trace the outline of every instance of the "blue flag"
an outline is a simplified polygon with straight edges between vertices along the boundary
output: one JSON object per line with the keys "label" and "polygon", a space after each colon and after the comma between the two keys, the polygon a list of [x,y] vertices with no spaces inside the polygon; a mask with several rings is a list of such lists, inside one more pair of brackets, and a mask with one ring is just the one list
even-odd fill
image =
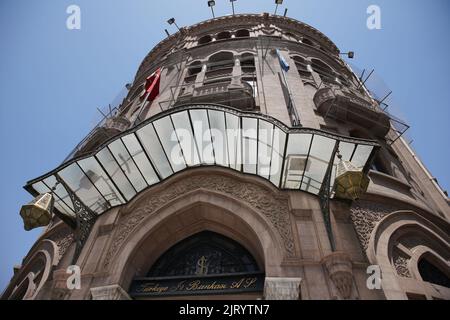
{"label": "blue flag", "polygon": [[279,50],[280,49],[276,49],[276,52],[280,62],[280,64],[282,68],[285,72],[288,72],[290,67],[289,65]]}

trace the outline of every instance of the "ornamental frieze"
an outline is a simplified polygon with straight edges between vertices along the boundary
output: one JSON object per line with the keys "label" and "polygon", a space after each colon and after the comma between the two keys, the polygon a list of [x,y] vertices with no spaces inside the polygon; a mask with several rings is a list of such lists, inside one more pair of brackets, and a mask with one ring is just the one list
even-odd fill
{"label": "ornamental frieze", "polygon": [[350,217],[352,221],[360,243],[364,250],[367,250],[371,234],[373,230],[376,225],[382,218],[388,214],[400,209],[391,205],[369,201],[363,200],[359,200],[354,203],[350,209]]}
{"label": "ornamental frieze", "polygon": [[265,216],[279,233],[283,241],[285,252],[285,256],[290,258],[294,256],[294,243],[289,214],[288,195],[276,194],[268,189],[252,183],[240,181],[226,176],[215,174],[202,174],[196,175],[181,181],[173,182],[161,191],[154,193],[150,196],[137,208],[130,213],[121,217],[115,230],[112,242],[105,259],[104,266],[107,267],[122,245],[137,226],[147,217],[153,214],[160,208],[168,203],[185,194],[201,188],[226,194],[234,198],[247,204]]}

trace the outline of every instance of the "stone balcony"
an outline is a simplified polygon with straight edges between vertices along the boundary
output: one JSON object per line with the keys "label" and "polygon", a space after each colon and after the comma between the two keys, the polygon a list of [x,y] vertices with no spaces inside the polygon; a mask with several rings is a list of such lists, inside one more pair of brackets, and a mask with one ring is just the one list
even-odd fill
{"label": "stone balcony", "polygon": [[229,80],[222,82],[217,82],[206,84],[195,88],[191,91],[187,90],[181,95],[178,98],[175,106],[186,104],[199,103],[210,103],[226,105],[243,110],[254,110],[255,106],[255,100],[253,96],[253,89],[247,83],[235,84],[231,84]]}
{"label": "stone balcony", "polygon": [[390,131],[390,117],[380,109],[377,105],[373,104],[364,98],[360,97],[355,94],[344,92],[340,90],[334,90],[331,88],[326,87],[318,90],[314,97],[314,102],[319,113],[324,116],[330,116],[342,121],[353,122],[368,129],[376,135],[382,137],[383,137]]}

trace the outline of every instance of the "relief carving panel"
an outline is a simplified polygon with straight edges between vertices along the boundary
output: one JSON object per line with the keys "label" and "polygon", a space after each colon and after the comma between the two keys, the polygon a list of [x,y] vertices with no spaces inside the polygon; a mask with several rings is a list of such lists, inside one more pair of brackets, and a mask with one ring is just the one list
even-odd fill
{"label": "relief carving panel", "polygon": [[368,245],[369,241],[372,231],[377,223],[379,221],[385,216],[390,213],[399,210],[399,209],[393,206],[382,203],[378,203],[364,200],[359,200],[354,203],[350,209],[350,217],[352,221],[359,240],[362,247],[367,250]]}
{"label": "relief carving panel", "polygon": [[184,180],[171,183],[163,190],[153,194],[131,213],[121,217],[116,227],[112,242],[105,259],[105,267],[107,267],[121,246],[139,223],[164,205],[187,193],[201,188],[226,194],[249,205],[265,216],[279,233],[283,241],[286,257],[292,257],[295,255],[294,250],[294,242],[289,215],[288,196],[279,193],[275,194],[268,189],[252,183],[241,181],[227,176],[216,174],[200,174],[188,178]]}

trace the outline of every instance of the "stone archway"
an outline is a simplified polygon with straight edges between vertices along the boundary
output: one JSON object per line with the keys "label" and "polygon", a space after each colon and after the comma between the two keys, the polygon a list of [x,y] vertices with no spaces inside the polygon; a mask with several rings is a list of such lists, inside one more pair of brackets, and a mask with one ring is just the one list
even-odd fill
{"label": "stone archway", "polygon": [[19,270],[15,280],[5,290],[4,295],[7,299],[18,300],[33,300],[37,298],[46,282],[50,277],[53,267],[57,266],[61,256],[60,254],[58,245],[50,239],[44,239],[34,248],[26,258],[24,262],[24,267]]}
{"label": "stone archway", "polygon": [[120,283],[124,287],[128,287],[132,277],[149,269],[157,257],[179,241],[200,231],[206,230],[216,232],[232,239],[244,246],[248,251],[252,253],[261,269],[276,276],[276,268],[283,259],[282,241],[267,219],[257,214],[245,205],[224,195],[201,189],[193,191],[171,203],[153,216],[149,217],[142,222],[138,228],[134,230],[133,235],[126,241],[115,259],[113,273],[120,276],[116,283]]}
{"label": "stone archway", "polygon": [[427,298],[450,299],[450,288],[438,287],[422,280],[417,269],[417,264],[420,258],[426,253],[431,254],[438,260],[448,267],[446,272],[450,271],[449,263],[450,259],[450,238],[446,232],[433,223],[413,211],[399,211],[389,214],[379,221],[372,233],[369,241],[367,254],[370,262],[380,267],[382,279],[382,289],[387,299]]}
{"label": "stone archway", "polygon": [[300,279],[280,278],[283,274],[281,266],[283,262],[296,256],[295,244],[289,213],[288,195],[284,194],[266,182],[262,182],[259,178],[237,174],[228,170],[215,168],[201,168],[178,174],[165,182],[141,194],[127,206],[121,209],[101,263],[101,269],[108,274],[103,283],[112,285],[104,287],[91,288],[93,299],[105,297],[105,290],[117,293],[123,297],[124,289],[128,288],[134,276],[143,274],[160,254],[182,239],[202,230],[213,231],[230,238],[245,247],[255,258],[258,264],[266,275],[266,286],[270,284],[268,296],[290,285],[294,296],[298,299]]}

